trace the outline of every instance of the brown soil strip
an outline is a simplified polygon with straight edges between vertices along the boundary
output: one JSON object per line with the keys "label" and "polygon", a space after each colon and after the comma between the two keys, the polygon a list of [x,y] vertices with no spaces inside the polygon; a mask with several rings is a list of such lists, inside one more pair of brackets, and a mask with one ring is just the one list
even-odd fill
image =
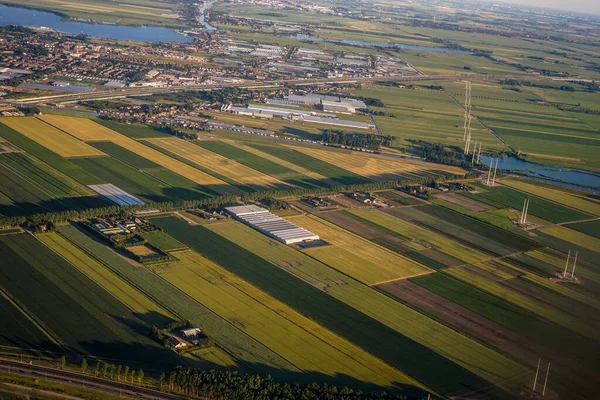
{"label": "brown soil strip", "polygon": [[496,209],[491,206],[461,195],[457,193],[446,192],[446,193],[437,194],[435,197],[474,212],[481,212],[488,211]]}
{"label": "brown soil strip", "polygon": [[463,265],[465,262],[452,256],[435,249],[427,249],[419,252],[429,258],[441,263],[449,267],[453,267]]}

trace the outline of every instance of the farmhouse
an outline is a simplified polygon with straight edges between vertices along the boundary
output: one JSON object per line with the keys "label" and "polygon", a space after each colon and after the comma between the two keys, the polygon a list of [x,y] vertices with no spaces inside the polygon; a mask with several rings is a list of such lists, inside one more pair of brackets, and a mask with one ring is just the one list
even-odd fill
{"label": "farmhouse", "polygon": [[176,337],[174,336],[169,336],[167,340],[168,344],[172,347],[176,349],[182,348],[187,346],[187,344]]}
{"label": "farmhouse", "polygon": [[306,241],[319,240],[319,236],[311,232],[297,226],[271,213],[266,209],[253,205],[247,205],[243,206],[226,207],[226,212],[242,222],[271,237],[286,244],[300,243]]}
{"label": "farmhouse", "polygon": [[201,330],[197,328],[189,328],[187,329],[182,329],[181,328],[180,333],[184,338],[189,339],[193,339],[197,337],[202,334]]}

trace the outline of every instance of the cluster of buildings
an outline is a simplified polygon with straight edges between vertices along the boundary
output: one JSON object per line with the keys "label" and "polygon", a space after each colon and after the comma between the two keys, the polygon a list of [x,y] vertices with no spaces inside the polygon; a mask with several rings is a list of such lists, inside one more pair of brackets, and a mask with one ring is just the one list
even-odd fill
{"label": "cluster of buildings", "polygon": [[179,330],[179,336],[171,335],[166,339],[168,344],[175,349],[179,349],[186,348],[189,342],[190,343],[195,346],[199,345],[201,339],[206,337],[202,331],[198,328],[187,328]]}
{"label": "cluster of buildings", "polygon": [[[278,100],[278,104],[308,106],[313,106],[321,109],[326,112],[342,113],[351,114],[355,114],[358,109],[366,109],[367,107],[364,101],[350,98],[344,98],[335,96],[315,94],[301,95],[292,94],[284,96],[283,100]],[[269,100],[266,102],[271,102],[274,100]]]}
{"label": "cluster of buildings", "polygon": [[[230,112],[236,114],[254,118],[267,119],[272,119],[275,117],[288,120],[341,127],[352,129],[363,129],[367,130],[376,129],[375,125],[367,122],[339,119],[333,114],[317,112],[312,110],[308,111],[297,108],[293,108],[274,107],[270,105],[254,104],[250,104],[245,107],[240,107],[229,104],[222,107],[220,111]],[[349,114],[356,111],[356,107],[360,102],[363,106],[365,102],[359,101],[344,103],[319,99],[319,101],[324,101],[326,104],[320,104],[321,107],[327,107],[327,111],[332,112],[341,112]]]}
{"label": "cluster of buildings", "polygon": [[290,244],[314,241],[319,240],[319,236],[305,229],[291,223],[261,207],[255,205],[231,206],[224,210],[234,218],[275,239],[285,244]]}
{"label": "cluster of buildings", "polygon": [[145,221],[137,217],[130,218],[132,219],[127,219],[119,220],[112,222],[106,219],[98,219],[95,223],[91,224],[92,228],[93,228],[100,233],[108,237],[115,235],[128,234],[133,233],[139,230],[139,228],[145,225]]}

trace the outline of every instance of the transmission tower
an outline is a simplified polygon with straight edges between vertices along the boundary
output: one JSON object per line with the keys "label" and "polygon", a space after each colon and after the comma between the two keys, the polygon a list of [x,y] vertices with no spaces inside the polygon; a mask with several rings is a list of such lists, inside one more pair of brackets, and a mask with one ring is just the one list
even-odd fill
{"label": "transmission tower", "polygon": [[472,117],[471,110],[471,82],[466,80],[465,95],[465,102],[464,109],[465,107],[464,120],[464,130],[463,139],[465,142],[465,146],[464,150],[465,154],[469,154],[471,141],[471,121]]}

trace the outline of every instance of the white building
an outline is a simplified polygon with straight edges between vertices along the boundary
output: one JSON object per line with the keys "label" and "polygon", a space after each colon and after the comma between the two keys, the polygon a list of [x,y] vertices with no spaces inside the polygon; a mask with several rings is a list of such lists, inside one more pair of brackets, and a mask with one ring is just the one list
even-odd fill
{"label": "white building", "polygon": [[311,232],[297,226],[287,221],[282,218],[271,213],[266,209],[253,205],[226,207],[226,212],[242,222],[271,237],[286,244],[290,244],[314,240],[319,240],[319,236]]}

